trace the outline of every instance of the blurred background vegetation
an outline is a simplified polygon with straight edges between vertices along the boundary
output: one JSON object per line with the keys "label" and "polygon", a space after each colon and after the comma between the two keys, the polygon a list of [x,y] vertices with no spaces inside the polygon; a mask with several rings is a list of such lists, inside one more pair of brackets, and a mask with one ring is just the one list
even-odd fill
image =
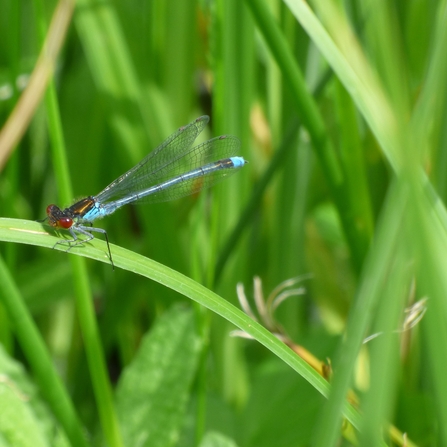
{"label": "blurred background vegetation", "polygon": [[[266,325],[316,369],[314,376],[332,380],[328,401],[304,374],[299,374],[257,342],[230,336],[233,320],[222,311],[219,316],[170,289],[127,270],[66,253],[33,245],[0,243],[0,343],[0,446],[81,445],[214,446],[447,445],[447,324],[445,257],[447,246],[447,219],[444,206],[447,182],[446,146],[447,6],[443,1],[370,2],[313,0],[310,5],[296,0],[165,0],[77,0],[67,34],[55,31],[62,44],[50,85],[35,111],[30,101],[14,119],[24,122],[24,108],[33,116],[23,136],[8,148],[0,136],[1,165],[0,184],[0,217],[34,220],[43,219],[48,203],[68,206],[78,198],[94,195],[150,152],[176,129],[205,114],[212,118],[201,139],[233,133],[241,140],[241,154],[250,162],[240,172],[208,191],[171,203],[126,207],[94,225],[107,229],[110,242],[156,261],[200,283],[239,308],[235,285],[242,283],[251,306]],[[4,0],[0,1],[0,113],[3,130],[35,68],[57,8],[66,8],[68,18],[74,2]],[[276,311],[259,304],[282,282],[299,276],[274,295],[283,301]],[[420,324],[402,332],[405,316],[418,320],[428,310]],[[347,417],[346,396],[364,418]],[[48,364],[31,344],[41,337]],[[382,334],[363,346],[361,341],[371,334]],[[403,311],[417,301],[421,306],[412,313]],[[89,317],[88,302],[94,306],[95,320]],[[14,308],[22,299],[27,308]],[[29,327],[21,325],[30,314]],[[58,375],[64,386],[54,385]]]}

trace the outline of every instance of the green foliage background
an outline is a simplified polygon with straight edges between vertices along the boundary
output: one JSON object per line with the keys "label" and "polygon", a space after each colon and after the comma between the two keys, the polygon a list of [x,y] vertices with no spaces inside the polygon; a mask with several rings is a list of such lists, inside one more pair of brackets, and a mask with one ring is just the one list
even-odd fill
{"label": "green foliage background", "polygon": [[[447,11],[446,1],[354,2],[281,0],[114,1],[77,0],[72,22],[46,94],[0,176],[0,446],[55,445],[234,446],[447,445],[447,280],[446,147]],[[241,139],[241,154],[250,162],[238,174],[209,191],[174,203],[127,207],[95,225],[107,229],[116,268],[112,270],[101,238],[65,253],[62,245],[50,250],[61,236],[39,222],[49,202],[67,206],[79,197],[96,194],[176,130],[204,113],[212,117],[204,138],[230,133]],[[27,77],[35,67],[57,2],[2,0],[0,7],[0,114],[4,124],[16,105]],[[240,311],[235,288],[240,281],[253,304],[253,276],[261,277],[265,297],[283,280],[310,273],[305,294],[284,301],[274,315],[289,339],[332,367],[330,384],[285,345]],[[406,306],[427,297],[424,320],[409,332],[399,333]],[[229,336],[235,325],[264,344]],[[364,346],[362,340],[374,332],[383,334]]]}

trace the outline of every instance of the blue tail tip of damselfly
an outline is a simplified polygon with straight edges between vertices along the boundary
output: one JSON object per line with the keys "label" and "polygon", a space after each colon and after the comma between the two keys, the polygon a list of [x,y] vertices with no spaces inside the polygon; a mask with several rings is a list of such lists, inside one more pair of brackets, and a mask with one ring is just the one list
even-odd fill
{"label": "blue tail tip of damselfly", "polygon": [[249,163],[242,157],[237,156],[233,157],[230,157],[231,161],[232,161],[235,168],[238,168],[243,166],[247,163]]}

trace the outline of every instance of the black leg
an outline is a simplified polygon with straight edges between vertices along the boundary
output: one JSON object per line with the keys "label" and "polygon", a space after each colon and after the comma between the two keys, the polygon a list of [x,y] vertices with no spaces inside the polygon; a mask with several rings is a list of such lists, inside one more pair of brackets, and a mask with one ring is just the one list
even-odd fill
{"label": "black leg", "polygon": [[[111,253],[108,237],[106,230],[99,228],[91,227],[87,227],[83,225],[73,225],[69,230],[73,238],[72,240],[60,240],[53,246],[53,250],[58,244],[68,244],[69,246],[66,252],[69,252],[71,248],[84,243],[88,242],[94,238],[94,236],[91,232],[93,231],[98,232],[104,235],[106,240],[110,262],[114,270],[114,265]],[[79,233],[87,237],[85,239],[80,239],[76,233]]]}

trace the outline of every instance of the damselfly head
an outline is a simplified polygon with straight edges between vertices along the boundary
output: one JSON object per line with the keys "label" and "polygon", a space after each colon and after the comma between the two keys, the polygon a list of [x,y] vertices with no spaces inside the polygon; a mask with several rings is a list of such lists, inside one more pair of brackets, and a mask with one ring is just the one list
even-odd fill
{"label": "damselfly head", "polygon": [[65,214],[58,206],[52,204],[46,207],[46,212],[48,217],[48,221],[50,225],[56,228],[61,228],[68,229],[72,227],[73,223],[73,219]]}

